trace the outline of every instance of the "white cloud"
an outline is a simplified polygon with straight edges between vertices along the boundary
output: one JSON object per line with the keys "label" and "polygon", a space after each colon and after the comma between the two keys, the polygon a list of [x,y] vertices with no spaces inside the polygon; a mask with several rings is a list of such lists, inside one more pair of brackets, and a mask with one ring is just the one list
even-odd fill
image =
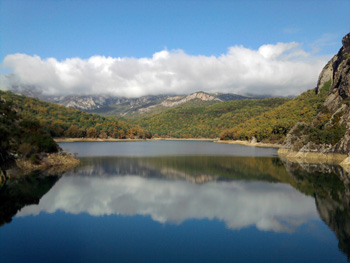
{"label": "white cloud", "polygon": [[74,175],[62,177],[55,185],[40,201],[39,205],[31,205],[23,208],[16,216],[36,215],[43,211],[50,213],[61,211],[74,214],[87,213],[93,216],[114,215],[123,215],[127,216],[142,215],[150,216],[153,220],[162,223],[172,223],[179,224],[189,219],[217,219],[222,221],[231,229],[239,229],[250,226],[255,226],[259,229],[280,232],[289,232],[293,231],[302,224],[318,218],[317,211],[312,197],[305,196],[287,184],[273,184],[261,182],[245,182],[241,181],[229,182],[210,182],[198,185],[185,181],[176,181],[157,179],[149,179],[136,176],[86,177]]}
{"label": "white cloud", "polygon": [[86,94],[107,94],[131,97],[154,94],[188,94],[199,90],[209,92],[226,92],[243,94],[247,93],[279,95],[297,95],[306,90],[315,87],[319,73],[330,57],[315,56],[308,53],[297,42],[263,45],[257,50],[248,49],[242,46],[234,46],[229,48],[227,53],[217,57],[213,56],[191,56],[180,50],[163,50],[154,54],[151,58],[116,58],[100,56],[94,56],[88,59],[74,58],[59,61],[54,58],[43,59],[38,56],[31,56],[24,54],[14,54],[6,56],[2,65],[12,70],[22,84],[37,86],[44,94],[53,95]]}

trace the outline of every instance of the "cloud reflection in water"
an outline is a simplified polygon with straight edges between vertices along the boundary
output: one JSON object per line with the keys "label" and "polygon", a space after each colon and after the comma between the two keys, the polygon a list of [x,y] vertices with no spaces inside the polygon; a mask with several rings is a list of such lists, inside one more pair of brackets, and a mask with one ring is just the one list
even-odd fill
{"label": "cloud reflection in water", "polygon": [[217,219],[225,222],[229,229],[239,229],[253,225],[262,230],[270,230],[278,232],[291,232],[298,226],[310,220],[318,218],[317,212],[313,198],[305,196],[287,184],[275,183],[235,181],[227,182],[208,182],[204,184],[196,184],[181,180],[177,181],[143,177],[128,175],[130,176],[96,177],[74,176],[65,176],[41,199],[39,205],[26,206],[16,216],[36,215],[43,211],[50,213],[60,210],[68,213],[77,214],[85,212],[93,216],[113,215],[113,214],[129,216],[138,215],[150,216],[154,220],[161,223],[172,223],[179,224],[188,219]]}

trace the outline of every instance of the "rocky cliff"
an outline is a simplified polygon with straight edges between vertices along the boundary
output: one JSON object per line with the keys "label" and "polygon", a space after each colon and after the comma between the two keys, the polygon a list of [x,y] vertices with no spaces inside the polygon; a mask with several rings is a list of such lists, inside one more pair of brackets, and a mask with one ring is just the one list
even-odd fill
{"label": "rocky cliff", "polygon": [[342,40],[342,46],[339,51],[326,65],[323,69],[319,77],[317,86],[315,89],[316,95],[327,91],[327,95],[322,107],[314,120],[309,123],[297,123],[289,132],[284,143],[284,147],[279,151],[280,153],[297,152],[301,156],[302,153],[322,153],[324,154],[333,153],[348,155],[350,152],[350,32]]}

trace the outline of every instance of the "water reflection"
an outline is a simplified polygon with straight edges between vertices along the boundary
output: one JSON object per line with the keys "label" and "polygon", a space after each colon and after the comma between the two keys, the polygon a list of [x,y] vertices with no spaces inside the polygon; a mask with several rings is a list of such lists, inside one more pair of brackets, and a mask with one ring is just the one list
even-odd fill
{"label": "water reflection", "polygon": [[160,158],[109,158],[81,159],[84,165],[76,172],[63,177],[40,201],[39,205],[26,206],[17,216],[35,215],[43,211],[50,213],[60,210],[74,214],[86,212],[91,215],[96,216],[115,214],[131,216],[136,215],[145,215],[160,223],[172,223],[179,224],[189,219],[218,219],[224,221],[228,228],[235,229],[251,226],[255,226],[261,230],[270,230],[278,232],[290,232],[302,224],[318,217],[313,197],[301,194],[291,186],[281,183],[270,183],[279,181],[287,175],[281,163],[275,158],[204,157],[198,157]]}
{"label": "water reflection", "polygon": [[60,177],[56,175],[45,175],[35,172],[25,177],[17,178],[8,180],[1,186],[0,191],[0,226],[6,223],[10,223],[12,221],[12,217],[21,209],[25,206],[33,204],[38,204],[43,195],[45,195],[57,181]]}
{"label": "water reflection", "polygon": [[97,157],[91,158],[89,157],[81,158],[82,165],[79,169],[79,175],[90,176],[99,176],[136,175],[153,178],[183,179],[198,183],[202,183],[206,181],[229,179],[242,180],[253,180],[273,182],[279,182],[282,178],[286,180],[290,177],[283,166],[283,164],[278,158],[256,157],[249,157],[211,156],[167,156],[165,157],[141,157],[137,158],[121,157]]}
{"label": "water reflection", "polygon": [[293,163],[276,158],[266,157],[202,156],[173,156],[157,157],[89,157],[81,158],[82,165],[74,171],[67,173],[60,179],[56,176],[44,177],[39,174],[18,180],[9,181],[0,189],[0,223],[10,222],[13,216],[23,217],[29,215],[37,215],[42,212],[53,213],[60,211],[72,214],[86,213],[92,216],[117,215],[128,216],[141,215],[151,217],[154,221],[164,224],[180,224],[189,219],[217,219],[223,221],[229,229],[234,230],[254,226],[260,230],[291,233],[303,224],[311,224],[320,217],[336,235],[339,241],[338,247],[346,254],[350,256],[350,175],[339,166],[304,164]]}
{"label": "water reflection", "polygon": [[[191,262],[200,255],[207,261],[230,262],[240,254],[242,261],[280,261],[280,257],[295,262],[325,262],[346,260],[337,249],[335,235],[322,223],[321,218],[337,236],[339,249],[349,256],[350,216],[350,176],[341,167],[292,163],[272,157],[269,151],[260,150],[249,157],[243,157],[239,149],[229,147],[217,148],[218,144],[197,142],[186,144],[190,149],[182,149],[184,143],[172,143],[187,155],[170,155],[173,150],[164,148],[169,143],[157,142],[153,145],[166,155],[160,156],[152,150],[147,154],[148,142],[137,143],[114,144],[71,144],[72,152],[78,151],[81,158],[81,166],[61,177],[44,177],[40,175],[7,182],[0,190],[0,222],[9,222],[16,213],[18,218],[12,223],[0,228],[1,255],[4,262],[10,262],[15,256],[31,258],[35,261],[43,256],[43,251],[47,251],[47,258],[51,258],[56,251],[63,251],[62,258],[74,258],[69,251],[76,251],[77,261],[82,253],[93,262],[104,257],[118,259],[120,255],[139,255],[135,262],[145,259],[148,251],[154,260],[155,255],[183,262],[178,255],[193,255],[187,259]],[[199,156],[194,154],[200,149],[205,149],[215,146],[214,156],[208,154]],[[23,235],[29,239],[22,245],[28,249],[18,253],[18,245],[23,239]],[[109,156],[93,156],[93,147]],[[131,152],[136,149],[140,150],[138,157],[132,157]],[[228,229],[224,229],[217,219],[225,223]],[[90,151],[81,153],[83,148]],[[39,215],[34,218],[26,215]],[[210,257],[212,250],[216,253]]]}

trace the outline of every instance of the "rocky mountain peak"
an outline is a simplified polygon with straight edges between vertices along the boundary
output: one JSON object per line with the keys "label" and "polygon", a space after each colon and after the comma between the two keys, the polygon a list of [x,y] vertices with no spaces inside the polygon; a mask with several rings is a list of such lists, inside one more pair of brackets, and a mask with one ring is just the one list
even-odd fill
{"label": "rocky mountain peak", "polygon": [[343,37],[342,42],[342,47],[336,55],[328,62],[320,73],[317,85],[316,92],[319,93],[322,88],[327,81],[331,80],[332,84],[331,91],[337,89],[340,96],[344,99],[349,97],[349,92],[343,88],[344,89],[339,89],[339,87],[344,87],[349,86],[349,66],[350,60],[349,62],[350,56],[350,33],[349,33]]}
{"label": "rocky mountain peak", "polygon": [[213,101],[213,100],[221,102],[222,100],[212,95],[208,94],[204,92],[196,92],[194,93],[193,93],[184,97],[178,96],[176,96],[176,99],[172,98],[169,98],[161,103],[162,106],[167,107],[172,107],[180,105],[192,100],[197,99],[204,101]]}
{"label": "rocky mountain peak", "polygon": [[337,59],[334,61],[332,65],[333,69],[333,81],[331,89],[331,91],[337,90],[338,94],[344,99],[348,98],[350,94],[350,58],[350,33],[343,38],[342,43],[343,41],[343,46],[339,51],[337,55]]}
{"label": "rocky mountain peak", "polygon": [[350,33],[347,34],[347,35],[343,37],[342,41],[344,52],[350,52]]}
{"label": "rocky mountain peak", "polygon": [[199,99],[205,101],[210,101],[215,100],[222,101],[216,97],[211,95],[204,92],[196,92],[192,94],[187,96],[186,98],[191,99]]}
{"label": "rocky mountain peak", "polygon": [[337,60],[337,56],[334,56],[325,66],[322,70],[319,76],[316,89],[316,93],[318,94],[321,90],[326,82],[333,79],[333,66],[332,68],[333,63]]}
{"label": "rocky mountain peak", "polygon": [[89,110],[97,108],[99,108],[99,107],[95,102],[92,97],[87,96],[81,97],[74,96],[66,103],[66,107],[74,108],[78,108],[84,110]]}

